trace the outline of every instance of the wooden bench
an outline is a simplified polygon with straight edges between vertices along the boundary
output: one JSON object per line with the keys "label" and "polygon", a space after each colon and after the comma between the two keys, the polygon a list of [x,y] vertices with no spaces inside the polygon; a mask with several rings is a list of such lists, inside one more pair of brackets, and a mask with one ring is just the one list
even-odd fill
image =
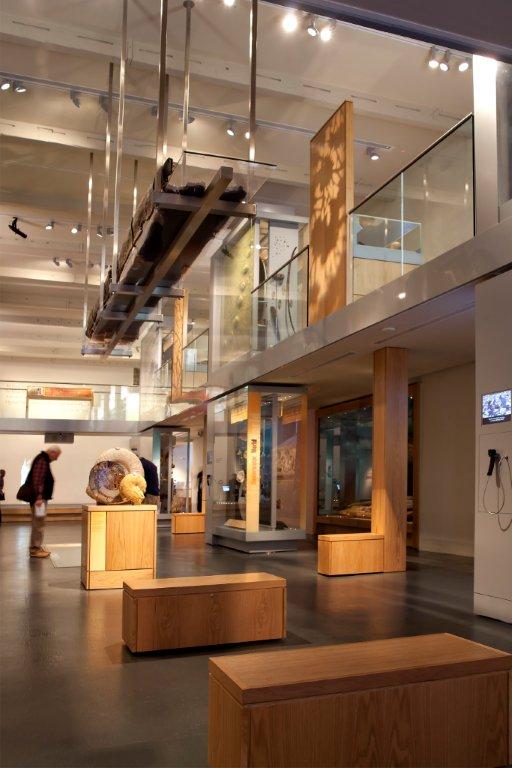
{"label": "wooden bench", "polygon": [[448,634],[436,634],[348,644],[223,656],[209,659],[209,706],[208,761],[213,768],[228,766],[260,766],[288,768],[338,766],[501,766],[507,764],[509,744],[509,702],[512,655]]}
{"label": "wooden bench", "polygon": [[173,513],[171,516],[171,534],[186,534],[205,533],[205,513],[191,512],[189,513]]}
{"label": "wooden bench", "polygon": [[369,532],[362,533],[334,534],[318,535],[318,562],[317,569],[319,573],[331,576],[382,572],[384,568],[384,535]]}
{"label": "wooden bench", "polygon": [[242,573],[195,577],[156,579],[124,583],[123,602],[123,641],[132,652],[141,652],[221,644],[250,642],[283,638],[286,633],[286,579],[265,573]]}

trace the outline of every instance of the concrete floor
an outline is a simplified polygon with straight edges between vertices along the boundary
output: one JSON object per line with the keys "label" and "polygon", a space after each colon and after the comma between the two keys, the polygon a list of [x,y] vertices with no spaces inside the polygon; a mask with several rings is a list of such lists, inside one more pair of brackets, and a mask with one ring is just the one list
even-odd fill
{"label": "concrete floor", "polygon": [[[2,764],[5,768],[42,766],[91,767],[205,766],[207,737],[207,663],[209,655],[250,649],[280,647],[281,642],[134,657],[121,645],[121,591],[86,592],[79,587],[79,568],[55,568],[50,562],[27,559],[28,525],[6,523],[0,527],[0,555],[2,614],[1,686],[2,704]],[[288,578],[288,636],[283,646],[333,643],[444,631],[451,632],[512,652],[512,633],[509,625],[472,615],[472,561],[466,558],[428,554],[409,556],[407,573],[334,578],[318,576],[315,571],[316,553],[313,549],[267,556],[248,556],[234,551],[205,547],[202,536],[171,537],[168,531],[158,530],[158,576],[224,573],[263,569]],[[46,544],[80,541],[80,525],[73,523],[54,523],[48,526]]]}

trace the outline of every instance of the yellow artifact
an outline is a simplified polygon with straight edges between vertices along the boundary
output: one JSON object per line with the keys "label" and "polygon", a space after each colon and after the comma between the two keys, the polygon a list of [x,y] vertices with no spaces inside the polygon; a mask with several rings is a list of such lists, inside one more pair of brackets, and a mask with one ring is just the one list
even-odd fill
{"label": "yellow artifact", "polygon": [[133,504],[141,504],[144,500],[146,489],[146,481],[141,475],[135,474],[127,474],[122,479],[119,486],[119,490],[122,497],[126,502]]}

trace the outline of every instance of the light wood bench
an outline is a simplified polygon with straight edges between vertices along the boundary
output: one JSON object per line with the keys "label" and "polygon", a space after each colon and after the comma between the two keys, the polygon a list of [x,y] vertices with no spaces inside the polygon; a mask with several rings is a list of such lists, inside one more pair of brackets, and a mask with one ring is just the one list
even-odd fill
{"label": "light wood bench", "polygon": [[369,532],[362,533],[334,534],[318,535],[318,562],[317,569],[319,573],[331,576],[382,572],[384,568],[384,535]]}
{"label": "light wood bench", "polygon": [[205,533],[205,514],[196,512],[192,513],[173,513],[171,516],[171,534],[186,534]]}
{"label": "light wood bench", "polygon": [[132,652],[140,652],[221,644],[250,642],[284,638],[286,633],[286,579],[265,573],[242,573],[235,574],[148,580],[124,583],[123,602],[123,640]]}
{"label": "light wood bench", "polygon": [[224,656],[209,659],[209,706],[208,761],[213,768],[228,766],[279,766],[283,768],[338,766],[499,766],[507,764],[509,739],[509,707],[511,655],[449,634],[437,634],[340,645]]}

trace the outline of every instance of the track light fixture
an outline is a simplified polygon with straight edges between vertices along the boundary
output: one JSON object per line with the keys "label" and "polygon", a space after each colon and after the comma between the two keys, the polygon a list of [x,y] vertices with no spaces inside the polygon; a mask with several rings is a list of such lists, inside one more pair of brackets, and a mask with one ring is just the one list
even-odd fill
{"label": "track light fixture", "polygon": [[288,33],[292,33],[297,30],[299,22],[298,18],[296,13],[290,10],[284,17],[282,21],[282,26],[284,31]]}
{"label": "track light fixture", "polygon": [[72,226],[70,232],[71,230],[71,234],[75,235],[82,231],[82,224],[80,223],[77,224]]}
{"label": "track light fixture", "polygon": [[429,54],[428,61],[428,67],[434,70],[439,68],[440,63],[439,58],[439,54],[436,48],[432,47]]}
{"label": "track light fixture", "polygon": [[57,257],[53,257],[53,259],[52,260],[55,265],[55,266],[60,267],[60,261]]}
{"label": "track light fixture", "polygon": [[223,0],[224,5],[227,7],[233,7],[235,4],[235,0]]}
{"label": "track light fixture", "polygon": [[20,81],[18,81],[14,83],[14,91],[17,93],[25,93],[27,90],[26,86]]}
{"label": "track light fixture", "polygon": [[247,140],[251,139],[250,138],[250,134],[249,130],[246,130],[244,134],[244,138]]}
{"label": "track light fixture", "polygon": [[52,231],[54,228],[54,221],[50,221],[45,225],[45,229],[48,231]]}
{"label": "track light fixture", "polygon": [[8,226],[11,231],[16,235],[24,239],[28,237],[26,233],[19,229],[17,225],[18,219],[18,217],[13,217],[11,221]]}
{"label": "track light fixture", "polygon": [[68,268],[72,269],[74,265],[72,260],[69,257],[65,259],[65,262],[68,267]]}
{"label": "track light fixture", "polygon": [[439,69],[444,72],[447,72],[450,68],[450,55],[448,51],[446,51],[439,65]]}
{"label": "track light fixture", "polygon": [[101,238],[103,237],[103,230],[101,225],[98,225],[96,231],[96,235]]}
{"label": "track light fixture", "polygon": [[226,131],[227,135],[231,137],[235,137],[236,133],[235,127],[233,121],[230,121],[227,126]]}
{"label": "track light fixture", "polygon": [[5,80],[1,83],[0,88],[0,90],[5,91],[9,90],[11,87],[11,82],[9,81]]}
{"label": "track light fixture", "polygon": [[318,36],[318,29],[316,25],[316,19],[310,14],[306,19],[305,27],[308,35],[314,38]]}
{"label": "track light fixture", "polygon": [[380,155],[376,149],[372,147],[368,146],[366,151],[367,155],[372,161],[376,161],[380,159]]}
{"label": "track light fixture", "polygon": [[469,69],[470,65],[470,59],[466,58],[459,62],[458,67],[459,72],[465,72]]}
{"label": "track light fixture", "polygon": [[333,33],[333,26],[329,23],[322,27],[320,31],[320,39],[324,42],[328,42],[332,39]]}
{"label": "track light fixture", "polygon": [[75,107],[79,109],[81,106],[81,102],[79,96],[79,92],[75,90],[71,89],[69,94],[71,102],[73,103]]}
{"label": "track light fixture", "polygon": [[156,105],[152,105],[150,108],[150,115],[154,118],[156,118],[158,115],[158,108]]}

